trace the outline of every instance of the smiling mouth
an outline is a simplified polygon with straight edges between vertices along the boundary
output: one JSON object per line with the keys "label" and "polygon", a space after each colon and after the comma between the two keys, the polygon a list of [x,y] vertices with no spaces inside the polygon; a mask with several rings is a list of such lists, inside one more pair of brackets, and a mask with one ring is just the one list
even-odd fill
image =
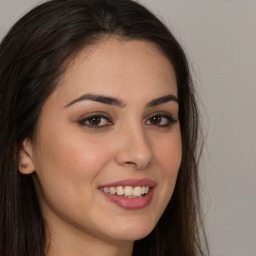
{"label": "smiling mouth", "polygon": [[150,187],[148,186],[134,186],[136,187],[128,186],[112,186],[110,187],[104,187],[100,188],[100,190],[113,195],[116,195],[128,198],[136,198],[144,196],[149,193]]}
{"label": "smiling mouth", "polygon": [[130,179],[122,180],[107,184],[102,185],[98,188],[105,197],[113,203],[124,209],[129,210],[135,210],[143,208],[150,204],[153,197],[155,186],[156,188],[156,182],[150,179],[144,178],[146,179]]}

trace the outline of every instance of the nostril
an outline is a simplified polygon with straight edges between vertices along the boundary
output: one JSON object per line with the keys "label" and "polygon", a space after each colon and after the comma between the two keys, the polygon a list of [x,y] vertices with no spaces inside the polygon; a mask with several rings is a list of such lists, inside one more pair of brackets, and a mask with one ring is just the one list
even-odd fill
{"label": "nostril", "polygon": [[128,161],[123,164],[126,166],[132,168],[139,169],[137,170],[142,169],[143,169],[150,163],[148,162],[149,163],[139,162]]}
{"label": "nostril", "polygon": [[131,165],[136,165],[136,163],[132,162],[127,162],[124,164]]}

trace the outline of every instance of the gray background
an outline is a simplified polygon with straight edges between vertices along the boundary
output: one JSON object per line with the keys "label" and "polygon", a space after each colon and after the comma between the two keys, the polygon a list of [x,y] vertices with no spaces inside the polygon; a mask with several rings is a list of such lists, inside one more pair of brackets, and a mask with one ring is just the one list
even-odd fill
{"label": "gray background", "polygon": [[[141,0],[139,1],[147,6],[170,27],[185,48],[191,62],[194,77],[201,99],[200,103],[205,135],[205,147],[201,171],[202,171],[203,201],[206,217],[206,224],[212,256],[256,256],[256,202],[255,198],[256,192],[256,128],[256,105],[255,101],[256,95],[256,64],[256,0],[196,0],[192,1],[184,0]],[[6,33],[9,27],[31,7],[42,1],[32,0],[0,0],[0,39]]]}

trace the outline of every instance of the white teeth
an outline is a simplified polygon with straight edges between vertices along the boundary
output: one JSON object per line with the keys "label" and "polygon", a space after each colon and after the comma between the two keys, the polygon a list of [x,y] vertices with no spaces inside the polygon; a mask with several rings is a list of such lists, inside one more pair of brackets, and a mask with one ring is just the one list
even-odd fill
{"label": "white teeth", "polygon": [[116,192],[116,188],[114,187],[110,187],[110,192],[111,194],[115,194]]}
{"label": "white teeth", "polygon": [[104,187],[104,192],[109,193],[110,191],[109,187]]}
{"label": "white teeth", "polygon": [[140,197],[141,196],[148,193],[149,189],[149,186],[138,186],[134,187],[128,186],[119,186],[115,187],[107,187],[101,188],[105,193],[116,194],[120,196],[124,196],[130,198]]}
{"label": "white teeth", "polygon": [[124,193],[124,188],[122,186],[118,186],[116,189],[117,196],[118,195],[123,195]]}
{"label": "white teeth", "polygon": [[141,196],[141,188],[142,187],[138,186],[134,188],[133,191],[133,196]]}
{"label": "white teeth", "polygon": [[133,195],[133,188],[130,186],[125,186],[124,190],[125,192],[125,196],[129,196],[128,197]]}

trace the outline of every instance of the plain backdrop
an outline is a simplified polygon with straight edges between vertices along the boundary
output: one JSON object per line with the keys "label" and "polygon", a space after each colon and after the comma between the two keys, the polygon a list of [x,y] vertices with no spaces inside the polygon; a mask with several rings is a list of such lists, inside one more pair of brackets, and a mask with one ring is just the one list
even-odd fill
{"label": "plain backdrop", "polygon": [[[148,7],[161,19],[167,24],[185,48],[190,60],[194,78],[200,97],[200,104],[205,136],[205,148],[203,156],[202,168],[203,203],[206,216],[206,224],[211,252],[212,256],[256,256],[256,250],[256,134],[256,15],[256,0],[249,0],[141,0],[140,2]],[[35,0],[0,0],[0,39],[7,32],[11,25],[27,11],[41,1]]]}

